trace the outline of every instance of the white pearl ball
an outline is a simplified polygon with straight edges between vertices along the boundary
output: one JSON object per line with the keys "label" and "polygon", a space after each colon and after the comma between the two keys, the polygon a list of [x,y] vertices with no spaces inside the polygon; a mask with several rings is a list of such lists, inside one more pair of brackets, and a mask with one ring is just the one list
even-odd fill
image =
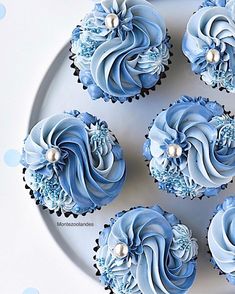
{"label": "white pearl ball", "polygon": [[105,19],[105,25],[107,29],[114,29],[118,27],[119,25],[119,17],[115,14],[113,13],[111,13],[107,15]]}
{"label": "white pearl ball", "polygon": [[59,161],[61,155],[59,150],[57,148],[51,147],[53,148],[48,149],[46,153],[46,158],[50,163],[54,163],[58,161]]}
{"label": "white pearl ball", "polygon": [[180,146],[176,144],[170,144],[168,147],[168,156],[172,158],[179,158],[182,154],[182,150],[181,146]]}
{"label": "white pearl ball", "polygon": [[219,62],[220,58],[220,52],[216,49],[211,49],[207,52],[206,57],[206,59],[208,63],[215,63]]}
{"label": "white pearl ball", "polygon": [[120,244],[117,244],[113,250],[113,255],[117,258],[121,259],[127,257],[128,255],[129,249],[127,245],[123,243],[118,243]]}

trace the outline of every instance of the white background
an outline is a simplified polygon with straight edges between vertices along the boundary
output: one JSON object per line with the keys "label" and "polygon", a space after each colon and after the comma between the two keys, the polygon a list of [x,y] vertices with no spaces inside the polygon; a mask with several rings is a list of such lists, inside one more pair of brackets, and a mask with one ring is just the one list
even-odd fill
{"label": "white background", "polygon": [[[92,1],[86,0],[17,0],[6,0],[2,3],[6,6],[7,12],[6,17],[0,21],[0,118],[1,138],[0,142],[1,200],[1,208],[0,221],[1,227],[0,250],[0,294],[21,294],[26,288],[35,287],[42,294],[106,293],[101,286],[83,273],[79,268],[79,263],[72,262],[53,238],[45,225],[44,219],[47,223],[49,216],[45,212],[41,213],[27,195],[22,181],[21,168],[10,168],[3,162],[3,156],[8,149],[20,149],[28,127],[31,111],[38,88],[48,68],[57,54],[69,39],[72,30],[83,16],[92,6]],[[216,99],[235,113],[235,104],[234,95],[210,89],[191,73],[190,68],[183,56],[180,48],[182,35],[188,19],[198,6],[201,1],[193,0],[158,0],[150,2],[159,2],[159,10],[166,19],[169,31],[173,38],[174,48],[171,68],[158,93],[151,94],[149,98],[123,105],[110,105],[102,101],[92,102],[88,99],[88,94],[81,93],[88,100],[87,104],[79,105],[85,110],[97,110],[97,114],[117,109],[117,113],[123,109],[131,114],[130,120],[139,118],[142,111],[144,119],[140,126],[140,135],[132,151],[136,153],[140,151],[141,141],[148,124],[156,113],[182,94],[197,95],[202,95]],[[142,162],[141,153],[138,160],[141,164],[141,179],[146,178],[147,185],[139,185],[133,186],[135,173],[129,175],[128,183],[132,183],[132,197],[112,205],[96,214],[100,222],[102,214],[111,216],[116,209],[128,208],[135,203],[133,196],[138,188],[144,194],[143,204],[154,204],[153,199],[147,193],[156,193],[160,204],[174,212],[178,210],[178,216],[183,218],[193,229],[202,246],[199,261],[199,273],[195,284],[190,293],[194,294],[199,293],[231,294],[235,292],[235,288],[228,285],[223,276],[219,277],[209,264],[204,238],[206,234],[206,228],[209,218],[216,204],[222,201],[223,197],[232,193],[234,189],[234,183],[220,198],[191,201],[176,199],[157,191]],[[125,142],[125,133],[114,124],[112,128],[126,148],[128,155],[130,150],[129,142]],[[71,72],[71,80],[73,84],[66,84],[64,89],[57,87],[57,91],[69,91],[77,86]],[[85,246],[76,244],[82,255]],[[34,113],[35,117],[44,116],[40,108],[40,114]],[[135,139],[135,132],[129,136]],[[98,231],[100,224],[93,230]],[[159,102],[154,102],[158,95]],[[137,197],[138,205],[141,199]],[[110,118],[108,112],[105,117]]]}

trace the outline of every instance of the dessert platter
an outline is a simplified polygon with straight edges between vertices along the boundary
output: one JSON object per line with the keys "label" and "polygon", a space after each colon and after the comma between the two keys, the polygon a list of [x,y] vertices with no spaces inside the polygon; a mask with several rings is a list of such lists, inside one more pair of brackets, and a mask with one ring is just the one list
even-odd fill
{"label": "dessert platter", "polygon": [[[235,12],[235,4],[226,6],[216,1],[194,1],[181,1],[107,0],[88,13],[75,29],[71,28],[71,36],[49,67],[41,83],[34,101],[22,154],[23,176],[27,188],[25,197],[31,197],[32,205],[36,202],[47,227],[58,244],[76,266],[97,282],[101,281],[104,287],[114,293],[211,293],[234,293],[235,278],[234,273],[235,224],[234,199],[227,197],[235,194],[235,186],[232,180],[235,175],[235,137],[234,116],[235,112],[233,80],[234,64],[230,62],[235,44],[235,25],[228,11]],[[201,28],[208,36],[203,35],[193,25]],[[216,36],[216,45],[207,40]],[[219,223],[225,214],[226,224]],[[191,70],[202,76],[202,82]],[[221,72],[227,70],[229,74],[221,76]],[[229,241],[222,239],[227,232]],[[226,247],[226,255],[219,252]],[[221,61],[217,68],[212,67]],[[229,44],[225,49],[224,43]]]}

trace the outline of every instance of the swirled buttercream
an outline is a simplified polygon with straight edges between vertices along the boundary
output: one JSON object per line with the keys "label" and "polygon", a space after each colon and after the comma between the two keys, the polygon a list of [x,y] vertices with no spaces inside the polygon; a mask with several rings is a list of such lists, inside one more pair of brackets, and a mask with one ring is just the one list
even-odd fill
{"label": "swirled buttercream", "polygon": [[77,111],[72,111],[74,112],[54,115],[41,121],[33,127],[25,141],[23,149],[22,163],[26,169],[25,176],[27,185],[32,189],[35,199],[42,205],[53,211],[70,212],[74,214],[83,214],[107,204],[113,200],[120,192],[125,180],[125,162],[123,158],[122,150],[116,139],[108,129],[107,123],[99,120],[95,117],[87,113],[80,113]]}
{"label": "swirled buttercream", "polygon": [[200,8],[190,19],[188,23],[186,32],[184,36],[182,48],[184,53],[191,63],[193,71],[197,74],[201,75],[202,80],[207,84],[213,87],[217,86],[221,89],[225,89],[229,92],[235,93],[235,0],[205,0]]}
{"label": "swirled buttercream", "polygon": [[[102,98],[107,101],[110,100],[123,102],[140,94],[142,90],[151,88],[159,81],[167,67],[169,60],[169,37],[167,36],[165,24],[162,18],[158,13],[153,5],[144,0],[105,0],[97,4],[93,10],[85,16],[80,26],[75,29],[72,36],[71,58],[75,67],[79,70],[79,77],[84,86],[88,88],[89,93],[93,99]],[[107,26],[107,18],[110,18],[111,26]],[[112,25],[115,19],[117,22]]]}
{"label": "swirled buttercream", "polygon": [[[150,161],[149,167],[152,175],[159,183],[160,188],[183,198],[188,197],[214,196],[228,183],[230,182],[235,174],[235,120],[225,113],[223,107],[216,102],[212,102],[204,98],[193,98],[185,96],[179,100],[167,109],[161,112],[156,118],[150,129],[147,141],[144,146],[144,155],[146,160]],[[171,154],[175,150],[175,154]]]}
{"label": "swirled buttercream", "polygon": [[[166,213],[159,206],[155,206],[150,208],[139,207],[126,212],[119,213],[111,221],[110,226],[106,226],[104,230],[100,233],[98,244],[99,248],[96,257],[97,267],[100,273],[100,279],[102,283],[116,294],[133,293],[154,294],[163,293],[167,294],[182,293],[186,293],[193,283],[196,275],[196,258],[198,251],[198,246],[189,229],[184,225],[180,224],[179,220],[172,214]],[[127,248],[121,257],[115,255],[117,245],[120,249],[120,243],[123,248]]]}
{"label": "swirled buttercream", "polygon": [[212,257],[212,262],[216,268],[226,274],[226,278],[231,284],[235,285],[235,197],[232,196],[225,199],[224,203],[218,206],[216,213],[212,219],[209,227],[208,234],[208,243]]}

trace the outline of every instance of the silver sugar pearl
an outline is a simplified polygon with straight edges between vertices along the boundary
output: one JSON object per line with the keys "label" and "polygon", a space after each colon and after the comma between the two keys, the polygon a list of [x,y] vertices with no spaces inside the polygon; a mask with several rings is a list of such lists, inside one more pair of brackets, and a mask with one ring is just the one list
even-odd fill
{"label": "silver sugar pearl", "polygon": [[45,156],[48,162],[53,163],[54,163],[58,162],[61,156],[60,152],[57,148],[51,147],[53,148],[48,149],[46,153],[46,156]]}
{"label": "silver sugar pearl", "polygon": [[168,150],[167,152],[169,157],[174,158],[178,158],[182,155],[182,151],[183,151],[181,147],[182,146],[180,146],[177,144],[171,144],[168,146]]}
{"label": "silver sugar pearl", "polygon": [[117,258],[121,259],[127,257],[128,255],[129,249],[127,245],[123,243],[120,243],[116,245],[113,250],[113,255]]}
{"label": "silver sugar pearl", "polygon": [[220,58],[220,52],[216,49],[211,49],[207,52],[206,57],[206,59],[208,63],[215,63],[219,62]]}
{"label": "silver sugar pearl", "polygon": [[112,13],[111,13],[107,15],[105,19],[105,24],[106,28],[111,30],[117,28],[119,25],[119,18],[116,14]]}

